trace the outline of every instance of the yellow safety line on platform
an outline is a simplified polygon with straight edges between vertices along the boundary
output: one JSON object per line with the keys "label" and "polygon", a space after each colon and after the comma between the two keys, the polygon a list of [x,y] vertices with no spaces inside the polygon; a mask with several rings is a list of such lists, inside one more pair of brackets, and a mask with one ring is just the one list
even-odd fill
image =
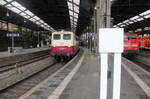
{"label": "yellow safety line on platform", "polygon": [[68,75],[61,83],[55,90],[47,99],[58,99],[60,97],[64,90],[67,86],[71,80],[77,72],[79,69],[81,65],[84,58],[84,53],[83,55],[76,66],[75,68],[74,66],[74,68]]}
{"label": "yellow safety line on platform", "polygon": [[23,95],[18,98],[19,99],[25,99],[29,96],[34,92],[40,88],[41,86],[42,88],[42,85],[46,82],[51,78],[52,78],[60,72],[70,64],[72,63],[70,62],[72,62],[76,59],[78,55],[75,56],[75,57],[64,66],[58,70],[49,77],[34,87],[32,88]]}

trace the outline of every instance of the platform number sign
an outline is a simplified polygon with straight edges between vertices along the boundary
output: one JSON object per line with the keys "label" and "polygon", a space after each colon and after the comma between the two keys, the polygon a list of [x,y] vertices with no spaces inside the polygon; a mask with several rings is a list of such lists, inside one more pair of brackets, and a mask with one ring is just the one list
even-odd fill
{"label": "platform number sign", "polygon": [[19,37],[21,35],[18,33],[7,33],[6,36],[9,37]]}
{"label": "platform number sign", "polygon": [[[21,35],[18,33],[7,33],[6,35],[7,37],[11,37],[12,39],[12,49],[14,49],[14,39],[15,37],[19,37]],[[11,51],[14,52],[14,50]]]}

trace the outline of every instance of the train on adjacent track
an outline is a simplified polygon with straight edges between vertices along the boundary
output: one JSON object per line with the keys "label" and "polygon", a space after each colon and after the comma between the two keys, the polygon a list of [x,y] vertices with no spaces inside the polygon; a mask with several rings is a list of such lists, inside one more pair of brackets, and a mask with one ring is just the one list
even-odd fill
{"label": "train on adjacent track", "polygon": [[51,46],[51,52],[50,50],[51,55],[55,57],[57,59],[63,60],[67,60],[74,56],[79,50],[79,44],[78,37],[75,35],[76,34],[70,31],[66,31],[62,30],[63,31],[59,31],[52,33]]}
{"label": "train on adjacent track", "polygon": [[139,51],[140,50],[144,49],[145,48],[150,47],[150,40],[146,37],[141,37],[137,34],[133,33],[125,33],[124,38],[124,50],[123,55],[136,55]]}
{"label": "train on adjacent track", "polygon": [[134,33],[125,33],[124,36],[124,50],[123,55],[130,55],[128,54],[132,55],[138,53],[140,46],[139,47],[140,43],[137,39],[138,35]]}

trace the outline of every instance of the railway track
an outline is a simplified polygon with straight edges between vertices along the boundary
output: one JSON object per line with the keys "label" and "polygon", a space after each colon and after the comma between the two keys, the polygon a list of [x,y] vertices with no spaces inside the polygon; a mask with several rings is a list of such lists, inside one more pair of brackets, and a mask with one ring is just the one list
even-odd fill
{"label": "railway track", "polygon": [[23,80],[15,84],[14,85],[7,88],[1,91],[0,92],[0,99],[19,99],[17,98],[26,92],[30,89],[34,87],[36,85],[41,82],[56,71],[62,67],[64,65],[61,63],[56,62],[46,68],[35,74],[26,79]]}
{"label": "railway track", "polygon": [[[17,99],[21,96],[23,95],[31,89],[34,88],[34,87],[42,82],[50,76],[54,74],[54,73],[60,69],[62,69],[63,65],[64,67],[66,63],[62,62],[64,63],[60,62],[62,63],[55,61],[54,63],[48,66],[40,71],[29,77],[25,79],[20,81],[21,82],[16,83],[9,87],[5,89],[0,91],[0,99]],[[78,59],[77,57],[75,61],[79,60]],[[77,56],[80,57],[80,55]],[[71,66],[67,67],[70,68],[70,67]],[[65,72],[64,74],[66,74]],[[68,72],[68,69],[67,70]]]}
{"label": "railway track", "polygon": [[19,68],[20,67],[25,66],[32,63],[36,62],[40,60],[42,60],[48,57],[49,57],[49,55],[45,55],[41,56],[42,55],[38,56],[35,57],[31,58],[30,58],[26,60],[16,62],[9,64],[0,66],[0,73],[1,73],[12,70],[13,69]]}
{"label": "railway track", "polygon": [[[36,53],[29,55],[32,57],[25,57],[25,59],[21,60],[22,59],[14,61],[10,60],[12,62],[9,62],[5,64],[5,63],[1,65],[0,66],[0,99],[16,99],[14,98],[1,98],[1,94],[6,88],[6,90],[19,83],[33,76],[38,73],[39,73],[45,69],[48,69],[46,68],[50,67],[56,63],[56,61],[51,57],[49,56],[47,51],[41,51],[41,52],[34,54]],[[7,57],[6,60],[9,60]],[[5,60],[4,62],[6,62]],[[31,85],[30,83],[29,85]]]}
{"label": "railway track", "polygon": [[144,69],[149,72],[150,72],[150,54],[146,53],[140,53],[132,59],[129,59],[132,61],[136,64]]}
{"label": "railway track", "polygon": [[[143,90],[146,94],[146,96],[143,96],[144,98],[141,97],[141,99],[149,99],[150,97],[150,79],[149,81],[150,73],[150,53],[146,51],[147,52],[143,51],[145,52],[141,51],[143,52],[139,53],[134,57],[129,59],[130,61],[128,62],[132,61],[133,63],[132,62],[130,66],[129,64],[129,68],[131,69],[133,73],[130,74],[132,75],[134,79]],[[127,70],[127,67],[123,67],[126,68]],[[127,71],[129,72],[128,69]]]}
{"label": "railway track", "polygon": [[12,65],[16,65],[14,64],[24,62],[35,59],[36,58],[44,56],[49,54],[49,50],[44,50],[46,51],[43,51],[32,53],[27,54],[19,55],[8,57],[0,58],[0,69],[2,67],[6,67]]}
{"label": "railway track", "polygon": [[150,52],[148,51],[141,51],[137,54],[138,56],[149,57],[150,59]]}

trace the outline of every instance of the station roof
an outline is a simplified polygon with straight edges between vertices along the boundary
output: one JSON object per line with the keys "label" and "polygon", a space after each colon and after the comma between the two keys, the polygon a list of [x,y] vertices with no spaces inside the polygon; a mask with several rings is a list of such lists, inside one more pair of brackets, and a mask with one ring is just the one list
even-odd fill
{"label": "station roof", "polygon": [[[96,4],[96,0],[1,0],[4,2],[1,2],[3,6],[15,12],[15,16],[17,16],[17,19],[21,16],[29,20],[33,23],[39,26],[44,28],[45,30],[49,30],[53,31],[59,29],[73,29],[78,34],[80,34],[83,30],[89,23],[92,16],[92,10],[94,7],[95,2]],[[6,18],[5,20],[7,20]]]}
{"label": "station roof", "polygon": [[112,16],[114,19],[115,28],[116,27],[121,27],[125,28],[126,31],[132,31],[137,32],[142,31],[146,29],[146,30],[150,30],[149,25],[150,27],[150,22],[149,24],[150,18],[150,0],[112,0]]}

